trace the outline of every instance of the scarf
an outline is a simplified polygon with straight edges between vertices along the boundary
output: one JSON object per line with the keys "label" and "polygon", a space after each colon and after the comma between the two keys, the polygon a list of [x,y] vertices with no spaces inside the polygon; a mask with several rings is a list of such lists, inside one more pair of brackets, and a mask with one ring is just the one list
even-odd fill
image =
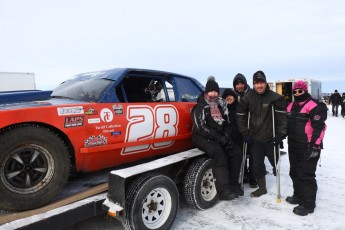
{"label": "scarf", "polygon": [[222,124],[224,120],[218,106],[218,97],[209,97],[209,96],[205,94],[204,98],[205,98],[206,103],[209,105],[212,118],[219,124],[221,125]]}

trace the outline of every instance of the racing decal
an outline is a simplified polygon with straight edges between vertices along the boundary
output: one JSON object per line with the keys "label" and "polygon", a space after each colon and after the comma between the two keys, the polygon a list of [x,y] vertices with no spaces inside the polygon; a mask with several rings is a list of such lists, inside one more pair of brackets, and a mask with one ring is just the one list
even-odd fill
{"label": "racing decal", "polygon": [[66,128],[73,127],[83,126],[84,122],[84,116],[75,116],[71,117],[65,117],[64,127]]}
{"label": "racing decal", "polygon": [[105,133],[110,133],[115,131],[115,128],[117,128],[121,127],[121,125],[115,124],[113,125],[109,125],[95,126],[96,130],[102,130],[104,134]]}
{"label": "racing decal", "polygon": [[107,123],[112,121],[113,120],[113,116],[114,116],[111,110],[107,108],[103,108],[100,113],[100,117],[102,120],[102,121]]}
{"label": "racing decal", "polygon": [[93,124],[100,123],[100,118],[91,118],[93,119],[88,119],[88,124]]}
{"label": "racing decal", "polygon": [[114,114],[117,115],[123,115],[123,109],[122,105],[113,105]]}
{"label": "racing decal", "polygon": [[[136,105],[134,106],[127,106],[127,119],[129,122],[126,128],[126,133],[125,142],[132,142],[146,140],[151,139],[169,137],[178,135],[178,123],[179,121],[177,109],[172,105],[158,105],[153,108],[143,105]],[[175,141],[167,141],[165,142],[161,142],[150,144],[129,147],[123,148],[121,154],[123,155],[136,153],[148,151],[150,149],[156,149],[165,148],[171,146]]]}
{"label": "racing decal", "polygon": [[92,108],[89,108],[86,112],[85,110],[85,115],[98,115],[98,111],[96,111]]}
{"label": "racing decal", "polygon": [[121,135],[121,131],[113,131],[115,132],[111,132],[111,134],[112,136]]}
{"label": "racing decal", "polygon": [[86,140],[85,141],[85,147],[90,147],[95,146],[106,145],[107,143],[107,137],[105,137],[101,134],[100,133],[97,137],[93,135],[91,136]]}
{"label": "racing decal", "polygon": [[77,106],[73,107],[63,107],[57,108],[57,111],[59,116],[72,115],[79,115],[84,114],[84,110],[82,106]]}

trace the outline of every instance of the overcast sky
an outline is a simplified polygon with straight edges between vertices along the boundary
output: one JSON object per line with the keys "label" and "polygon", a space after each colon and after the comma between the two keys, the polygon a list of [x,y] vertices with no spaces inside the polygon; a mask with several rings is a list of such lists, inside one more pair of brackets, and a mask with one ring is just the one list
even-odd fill
{"label": "overcast sky", "polygon": [[214,75],[222,87],[232,87],[232,79],[238,72],[243,73],[251,85],[253,72],[263,69],[269,82],[291,78],[310,78],[322,81],[323,92],[332,92],[336,89],[341,92],[345,92],[345,1],[341,0],[255,0],[250,1],[218,0],[186,0],[182,1],[160,0],[58,0],[54,1],[40,0],[0,0],[0,72],[33,72],[36,76],[37,89],[52,89],[65,80],[79,73],[122,67],[131,67],[164,70],[194,77],[204,84],[209,75]]}

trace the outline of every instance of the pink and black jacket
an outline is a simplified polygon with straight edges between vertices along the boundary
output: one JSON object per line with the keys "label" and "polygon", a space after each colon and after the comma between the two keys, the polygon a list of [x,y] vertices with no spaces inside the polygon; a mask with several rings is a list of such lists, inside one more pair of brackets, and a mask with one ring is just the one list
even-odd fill
{"label": "pink and black jacket", "polygon": [[327,119],[327,106],[323,103],[321,103],[314,99],[310,97],[308,99],[302,102],[292,102],[287,106],[288,120],[288,144],[296,148],[306,148],[310,145],[320,145],[322,149],[322,140],[323,140],[326,128],[325,120]]}

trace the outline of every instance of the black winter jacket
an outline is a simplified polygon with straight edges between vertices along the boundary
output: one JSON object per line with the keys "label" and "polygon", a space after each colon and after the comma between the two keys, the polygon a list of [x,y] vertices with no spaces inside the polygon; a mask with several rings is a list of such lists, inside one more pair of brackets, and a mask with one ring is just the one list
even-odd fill
{"label": "black winter jacket", "polygon": [[221,98],[219,98],[218,103],[218,107],[221,113],[224,120],[223,124],[219,124],[212,118],[209,104],[205,101],[204,97],[204,93],[201,93],[197,100],[197,104],[193,108],[191,113],[193,125],[192,131],[192,135],[198,135],[218,142],[222,145],[230,141],[230,136],[225,134],[230,133],[230,127],[228,115],[228,111],[226,106],[226,102]]}
{"label": "black winter jacket", "polygon": [[[243,97],[237,107],[237,122],[239,130],[243,135],[249,135],[256,141],[261,143],[271,141],[273,136],[272,106],[274,106],[275,116],[275,134],[285,138],[287,134],[287,117],[285,109],[287,103],[282,96],[274,92],[267,87],[265,92],[263,94],[259,94],[254,90],[247,92]],[[247,124],[247,117],[249,111],[250,115],[249,130]]]}
{"label": "black winter jacket", "polygon": [[314,99],[308,94],[309,97],[303,102],[292,102],[287,106],[288,124],[288,145],[297,148],[307,148],[308,144],[315,145],[322,145],[322,141],[325,133],[326,127],[325,121],[327,118],[327,107],[325,104],[318,101]]}

